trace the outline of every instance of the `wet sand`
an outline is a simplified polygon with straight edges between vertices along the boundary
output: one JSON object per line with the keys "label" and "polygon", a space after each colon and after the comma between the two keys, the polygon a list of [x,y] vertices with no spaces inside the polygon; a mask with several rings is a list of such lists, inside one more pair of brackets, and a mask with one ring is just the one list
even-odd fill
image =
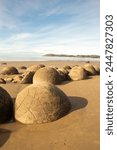
{"label": "wet sand", "polygon": [[[72,108],[69,114],[58,120],[50,123],[35,125],[24,125],[17,122],[13,122],[0,125],[0,150],[99,150],[100,148],[100,76],[92,76],[90,79],[78,81],[65,82],[57,87],[61,89],[69,96],[71,104],[72,104]],[[76,64],[82,65],[84,63],[72,62],[18,62],[7,62],[7,65],[12,65],[18,67],[22,65],[29,66],[33,64],[41,63],[47,66],[53,65],[59,67],[60,67],[66,64],[72,66]],[[0,84],[3,87],[9,92],[12,97],[16,97],[19,91],[21,91],[25,87],[29,85],[25,85],[16,83],[11,83],[7,84]],[[0,69],[4,67],[6,65],[0,65]]]}

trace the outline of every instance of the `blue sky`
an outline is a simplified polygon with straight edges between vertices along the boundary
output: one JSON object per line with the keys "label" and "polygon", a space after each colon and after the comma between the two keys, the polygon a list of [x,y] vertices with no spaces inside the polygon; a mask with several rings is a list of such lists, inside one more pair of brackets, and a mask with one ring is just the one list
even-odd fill
{"label": "blue sky", "polygon": [[0,55],[16,55],[32,53],[36,55],[39,53],[43,54],[48,53],[56,53],[61,54],[59,53],[70,54],[99,54],[99,23],[99,0],[0,0]]}

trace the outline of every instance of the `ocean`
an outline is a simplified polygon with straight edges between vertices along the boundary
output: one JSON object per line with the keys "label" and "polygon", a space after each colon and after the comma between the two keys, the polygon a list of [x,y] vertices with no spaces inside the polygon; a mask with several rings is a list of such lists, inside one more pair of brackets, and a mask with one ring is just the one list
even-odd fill
{"label": "ocean", "polygon": [[98,58],[94,58],[84,57],[86,58],[80,57],[55,57],[55,56],[53,57],[41,55],[36,55],[28,54],[27,56],[27,52],[26,54],[14,55],[6,54],[8,55],[4,54],[0,54],[0,61],[97,61],[101,60]]}

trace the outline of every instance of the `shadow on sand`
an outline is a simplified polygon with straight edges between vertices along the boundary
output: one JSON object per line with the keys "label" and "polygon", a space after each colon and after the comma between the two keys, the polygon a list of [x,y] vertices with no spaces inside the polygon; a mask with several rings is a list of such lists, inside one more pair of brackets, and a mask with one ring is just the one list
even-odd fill
{"label": "shadow on sand", "polygon": [[10,136],[11,132],[10,130],[0,128],[0,147],[1,147],[6,143]]}
{"label": "shadow on sand", "polygon": [[[76,82],[78,81],[68,80],[67,81],[63,81],[60,85],[64,85],[68,84],[72,82]],[[86,79],[82,79],[85,81],[85,80],[89,80],[92,79],[92,76],[88,76]],[[79,81],[81,81],[80,79]]]}
{"label": "shadow on sand", "polygon": [[70,98],[69,96],[70,101],[72,106],[70,112],[74,111],[78,109],[81,109],[87,106],[88,102],[88,100],[84,98],[80,97],[71,96]]}

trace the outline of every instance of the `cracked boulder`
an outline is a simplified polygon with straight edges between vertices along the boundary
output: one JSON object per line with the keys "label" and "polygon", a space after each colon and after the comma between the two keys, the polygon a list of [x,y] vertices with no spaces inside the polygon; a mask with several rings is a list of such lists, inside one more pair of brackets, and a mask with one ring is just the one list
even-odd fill
{"label": "cracked boulder", "polygon": [[87,72],[87,75],[92,76],[92,75],[96,75],[97,73],[93,65],[89,63],[87,63],[83,66],[84,68]]}
{"label": "cracked boulder", "polygon": [[17,97],[15,103],[15,116],[16,120],[24,124],[37,124],[51,122],[56,120],[62,117],[68,113],[71,107],[71,105],[68,98],[64,93],[64,92],[52,84],[50,84],[46,82],[42,82],[39,84],[34,84],[27,87],[20,92]]}
{"label": "cracked boulder", "polygon": [[85,69],[80,66],[76,66],[72,68],[69,74],[70,79],[74,81],[82,80],[87,78],[87,75]]}
{"label": "cracked boulder", "polygon": [[1,87],[0,88],[0,123],[4,123],[8,121],[12,118],[13,112],[13,105],[12,100],[10,96],[6,90]]}

